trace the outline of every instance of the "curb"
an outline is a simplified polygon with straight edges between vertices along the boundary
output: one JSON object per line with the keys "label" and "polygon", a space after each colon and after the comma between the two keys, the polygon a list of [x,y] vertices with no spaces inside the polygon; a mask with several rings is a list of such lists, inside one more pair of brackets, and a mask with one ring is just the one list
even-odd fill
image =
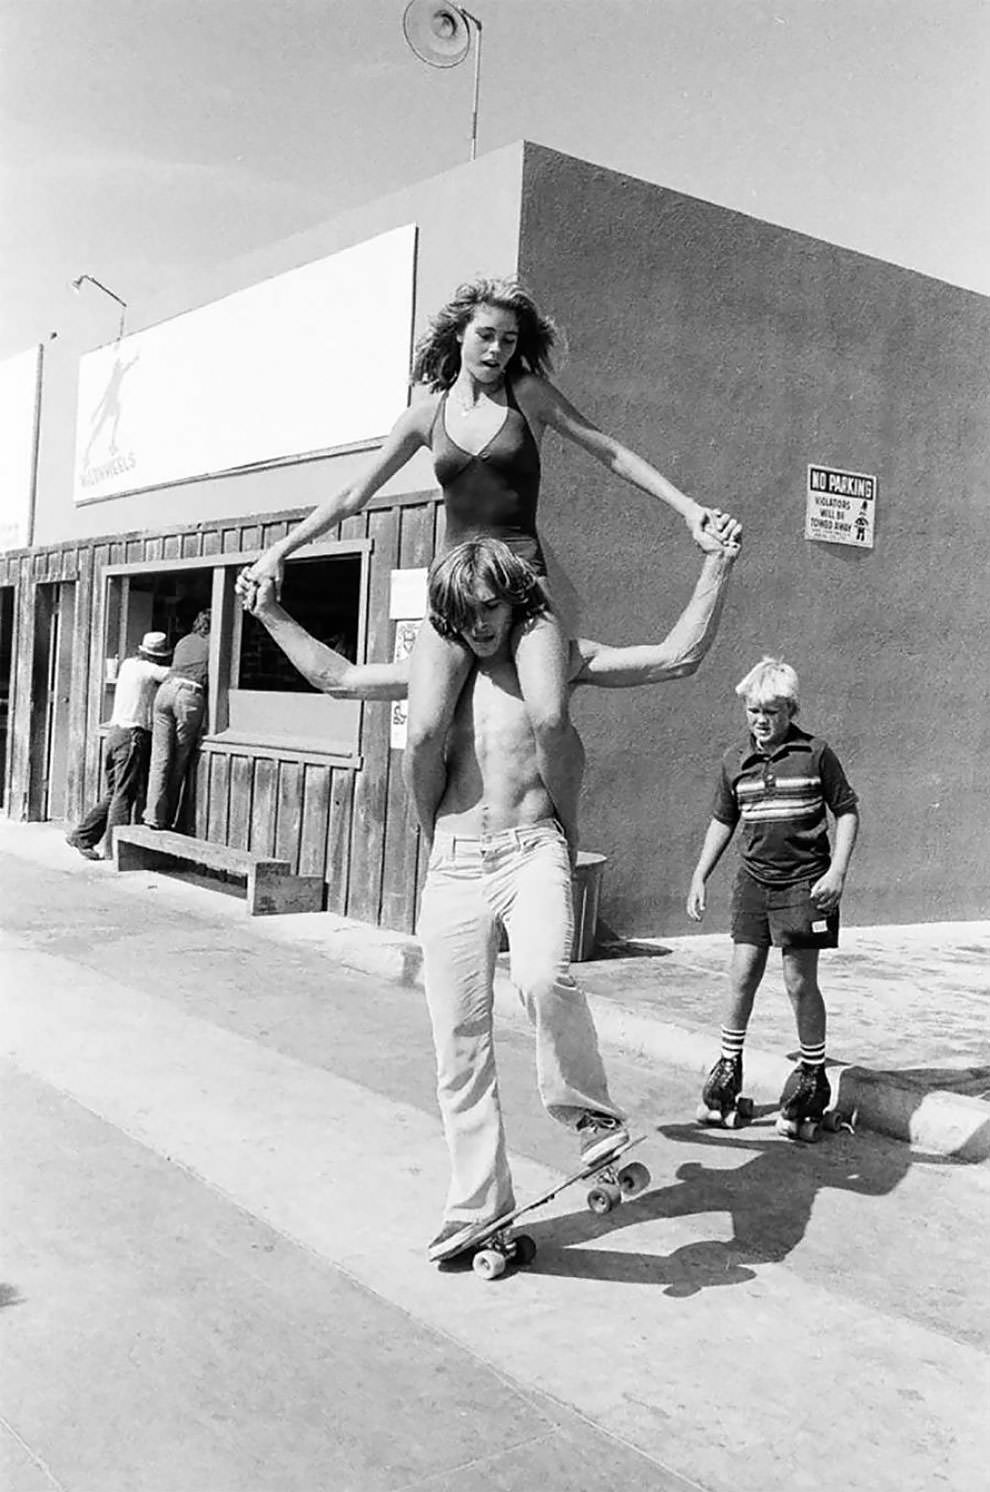
{"label": "curb", "polygon": [[[841,1061],[828,1063],[836,1105],[857,1124],[934,1154],[971,1164],[990,1160],[990,1102],[944,1090],[933,1091],[890,1075]],[[588,994],[588,1001],[602,1042],[638,1059],[668,1064],[703,1078],[711,1067],[718,1032],[695,1031],[663,1021],[600,995]],[[327,952],[346,966],[384,978],[422,987],[422,954],[415,937],[369,929],[335,916],[320,939]],[[792,1060],[746,1046],[747,1090],[757,1102],[776,1104],[782,1087],[793,1066]],[[495,976],[495,1009],[500,1018],[520,1027],[528,1024],[501,958]]]}
{"label": "curb", "polygon": [[[977,1163],[990,1161],[990,1101],[944,1090],[933,1090],[891,1074],[840,1062],[830,1062],[829,1069],[837,1104],[863,1126],[936,1155],[960,1162]],[[257,934],[291,944],[319,945],[325,953],[345,967],[412,987],[423,987],[422,952],[416,937],[369,926],[327,911],[319,916],[291,915],[247,919]],[[606,996],[588,993],[589,1004],[602,1042],[640,1060],[665,1063],[703,1079],[713,1062],[718,1032],[677,1026]],[[0,819],[0,831],[14,850],[37,862],[64,870],[65,850],[60,829],[48,825],[22,824]],[[757,1102],[775,1105],[792,1064],[787,1058],[746,1046],[747,1089]],[[495,1007],[501,1018],[523,1029],[529,1026],[502,958],[495,974]],[[214,912],[240,922],[244,914],[237,902],[217,897]],[[106,874],[110,866],[75,866],[83,874]],[[155,873],[147,872],[132,883],[135,893]],[[172,888],[173,894],[186,897],[191,889],[180,883]]]}

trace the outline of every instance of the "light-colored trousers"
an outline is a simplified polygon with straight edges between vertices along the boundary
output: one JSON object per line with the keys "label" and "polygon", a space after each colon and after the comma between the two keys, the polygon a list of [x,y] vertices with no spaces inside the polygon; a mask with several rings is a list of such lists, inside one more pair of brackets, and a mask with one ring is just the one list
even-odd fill
{"label": "light-colored trousers", "polygon": [[178,812],[182,788],[189,758],[199,736],[205,715],[206,695],[204,688],[190,680],[178,676],[166,678],[156,692],[153,709],[150,768],[144,822],[160,829],[171,829]]}
{"label": "light-colored trousers", "polygon": [[423,949],[426,994],[436,1050],[438,1100],[452,1165],[445,1220],[484,1223],[514,1207],[514,1198],[498,1089],[493,1030],[494,978],[501,925],[508,935],[511,977],[536,1033],[537,1078],[541,1099],[550,1116],[571,1127],[587,1110],[623,1117],[610,1098],[594,1025],[585,996],[570,973],[573,920],[571,873],[565,837],[554,819],[478,839],[436,832],[422,898],[418,931]]}

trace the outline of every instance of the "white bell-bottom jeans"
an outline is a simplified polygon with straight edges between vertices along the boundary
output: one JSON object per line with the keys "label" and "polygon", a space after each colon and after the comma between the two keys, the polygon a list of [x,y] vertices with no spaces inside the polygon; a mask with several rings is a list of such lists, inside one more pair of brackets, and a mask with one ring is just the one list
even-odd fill
{"label": "white bell-bottom jeans", "polygon": [[422,898],[418,930],[423,949],[426,993],[436,1050],[438,1101],[453,1168],[444,1216],[447,1221],[486,1222],[513,1208],[514,1200],[498,1087],[493,1030],[494,974],[502,925],[508,936],[511,978],[535,1030],[538,1088],[547,1113],[571,1128],[586,1111],[623,1117],[610,1098],[596,1032],[586,998],[570,972],[574,914],[570,864],[564,834],[555,819],[474,839],[437,830]]}

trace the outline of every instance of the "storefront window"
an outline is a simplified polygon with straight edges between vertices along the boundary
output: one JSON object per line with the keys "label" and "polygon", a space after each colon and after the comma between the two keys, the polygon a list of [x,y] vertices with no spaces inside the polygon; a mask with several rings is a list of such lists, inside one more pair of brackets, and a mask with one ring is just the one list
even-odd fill
{"label": "storefront window", "polygon": [[[237,607],[234,616],[234,663],[227,703],[227,726],[218,739],[292,750],[318,751],[347,759],[357,758],[361,707],[357,701],[336,699],[322,693],[303,678],[257,620]],[[289,561],[285,570],[281,600],[287,612],[318,640],[356,662],[363,640],[361,623],[366,553],[352,551]]]}
{"label": "storefront window", "polygon": [[[359,636],[359,609],[362,575],[362,557],[354,553],[340,556],[290,562],[286,568],[281,599],[286,610],[310,634],[351,661],[356,661]],[[316,692],[294,667],[263,626],[253,616],[245,615],[242,621],[237,688],[263,691]]]}
{"label": "storefront window", "polygon": [[[110,718],[118,662],[133,652],[147,631],[164,631],[172,645],[189,630],[198,612],[210,607],[213,620],[209,690],[209,729],[204,739],[204,748],[257,748],[260,752],[328,756],[357,761],[361,706],[355,701],[334,699],[320,692],[299,674],[256,618],[244,613],[234,593],[236,573],[255,554],[225,555],[221,559],[176,561],[172,566],[143,563],[115,566],[107,570],[105,625],[105,660],[101,719]],[[314,637],[356,662],[364,645],[363,621],[370,543],[357,541],[319,546],[286,566],[282,597],[283,606]]]}

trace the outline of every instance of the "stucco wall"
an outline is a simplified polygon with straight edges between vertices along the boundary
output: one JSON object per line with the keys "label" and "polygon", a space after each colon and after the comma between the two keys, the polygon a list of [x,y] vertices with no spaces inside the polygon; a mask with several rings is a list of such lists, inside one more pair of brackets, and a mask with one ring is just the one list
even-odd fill
{"label": "stucco wall", "polygon": [[[708,813],[713,772],[722,749],[742,734],[743,716],[732,686],[763,652],[784,654],[798,669],[803,687],[802,723],[833,742],[863,800],[864,822],[843,911],[850,924],[986,916],[990,877],[986,801],[975,771],[988,743],[988,707],[979,667],[988,630],[984,518],[988,506],[990,301],[969,292],[536,147],[527,145],[519,268],[566,330],[569,350],[557,382],[578,405],[700,500],[736,511],[745,523],[745,547],[715,650],[695,678],[641,691],[580,694],[576,715],[589,749],[584,843],[609,854],[604,920],[627,936],[691,931],[682,906]],[[553,436],[547,446],[541,527],[582,600],[584,633],[631,642],[667,629],[689,593],[696,560],[680,521]],[[869,552],[804,540],[806,469],[810,461],[878,476],[877,547]],[[713,878],[705,931],[724,929],[736,851],[732,848]]]}
{"label": "stucco wall", "polygon": [[[523,147],[520,143],[332,219],[318,227],[231,262],[199,270],[164,288],[152,304],[129,307],[128,330],[136,331],[351,246],[405,223],[418,223],[415,290],[414,335],[460,281],[476,273],[512,273],[516,268]],[[78,358],[92,346],[72,335],[71,327],[46,349],[38,494],[34,542],[40,545],[232,516],[236,517],[314,505],[352,479],[368,457],[359,453],[191,483],[75,508],[72,497]],[[421,453],[383,490],[385,495],[417,491],[435,485],[428,455]]]}

